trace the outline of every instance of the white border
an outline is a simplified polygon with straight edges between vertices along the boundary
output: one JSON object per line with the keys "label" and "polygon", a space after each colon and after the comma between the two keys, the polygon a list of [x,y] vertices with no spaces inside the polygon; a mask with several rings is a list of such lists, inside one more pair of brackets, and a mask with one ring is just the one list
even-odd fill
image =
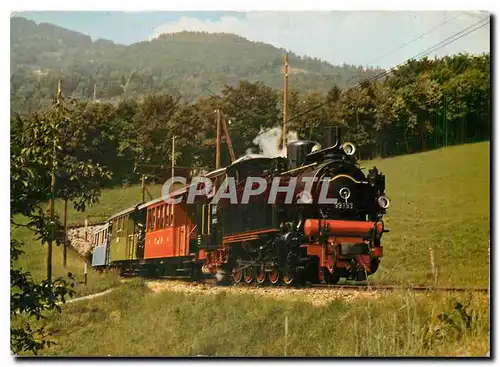
{"label": "white border", "polygon": [[[10,34],[8,17],[15,11],[40,10],[102,10],[143,11],[158,10],[169,11],[210,10],[246,11],[267,10],[293,10],[297,11],[312,10],[465,10],[485,9],[495,14],[499,2],[479,0],[473,2],[462,0],[449,1],[421,0],[395,1],[384,0],[375,2],[369,0],[343,1],[338,2],[314,0],[305,1],[265,0],[258,0],[237,3],[233,0],[152,1],[148,0],[137,1],[99,0],[48,0],[44,1],[30,0],[24,0],[13,3],[1,2],[3,22],[1,22],[2,32],[1,44],[4,81],[1,85],[3,121],[0,125],[3,130],[1,135],[6,143],[0,145],[2,152],[0,156],[4,178],[1,182],[4,202],[2,216],[2,234],[9,233],[8,210],[9,206],[7,194],[9,190],[8,177],[9,168],[8,153],[10,131],[8,122],[10,118],[9,94],[10,76],[7,80],[7,70],[10,70],[9,46]],[[10,357],[8,324],[10,324],[7,297],[3,297],[2,310],[1,314],[4,318],[1,339],[3,362],[14,363]],[[4,242],[2,248],[2,258],[5,266],[1,266],[2,276],[2,294],[7,295],[10,288],[8,281],[10,274],[7,266],[9,257],[8,242],[4,235]],[[500,168],[495,161],[495,181],[497,185],[500,181]],[[348,364],[343,361],[332,361],[324,360],[319,363],[341,365]],[[500,221],[498,214],[492,227],[500,229]],[[104,362],[86,361],[82,363],[94,366]],[[500,250],[496,249],[494,262],[498,263],[498,254]],[[497,139],[499,129],[495,129],[493,140]],[[500,149],[497,144],[494,149],[497,157]],[[495,92],[495,99],[493,106],[497,105],[498,97]],[[499,330],[497,322],[491,330]],[[493,37],[496,46],[498,37]],[[298,360],[297,363],[312,363]],[[355,364],[367,363],[365,361],[359,361]],[[240,361],[240,363],[248,364],[248,361]],[[259,364],[268,362],[258,360]],[[213,365],[218,362],[207,362]],[[180,362],[167,361],[176,364]],[[459,361],[451,363],[458,365]]]}

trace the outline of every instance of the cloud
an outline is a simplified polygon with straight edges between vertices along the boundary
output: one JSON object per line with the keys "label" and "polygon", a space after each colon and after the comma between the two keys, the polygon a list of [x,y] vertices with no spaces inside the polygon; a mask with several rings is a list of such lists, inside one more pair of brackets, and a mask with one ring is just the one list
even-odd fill
{"label": "cloud", "polygon": [[[197,31],[234,33],[250,40],[263,42],[288,49],[297,54],[320,58],[334,64],[347,64],[365,65],[390,52],[407,42],[448,20],[447,23],[399,50],[377,61],[375,66],[390,67],[407,59],[472,25],[489,14],[480,12],[417,12],[371,11],[293,12],[268,12],[261,11],[244,13],[243,17],[223,16],[218,20],[204,20],[193,17],[184,17],[156,28],[152,37],[164,33],[173,33],[187,30]],[[465,52],[476,53],[489,52],[490,32],[488,25],[437,51],[438,56],[452,53]]]}

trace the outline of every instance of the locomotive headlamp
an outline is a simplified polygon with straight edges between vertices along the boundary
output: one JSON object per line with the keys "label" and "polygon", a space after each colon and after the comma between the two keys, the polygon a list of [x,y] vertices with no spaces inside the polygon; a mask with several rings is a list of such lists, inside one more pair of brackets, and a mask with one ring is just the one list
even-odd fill
{"label": "locomotive headlamp", "polygon": [[380,196],[377,200],[378,205],[382,208],[385,209],[387,209],[389,207],[390,203],[389,199],[385,196]]}
{"label": "locomotive headlamp", "polygon": [[346,200],[350,197],[351,193],[351,191],[346,187],[344,187],[339,190],[339,194],[342,199]]}
{"label": "locomotive headlamp", "polygon": [[297,203],[300,204],[308,204],[312,203],[313,199],[311,193],[308,191],[303,191],[297,195]]}
{"label": "locomotive headlamp", "polygon": [[356,148],[353,143],[347,142],[342,145],[342,149],[344,150],[345,154],[349,156],[354,155]]}
{"label": "locomotive headlamp", "polygon": [[317,144],[313,146],[311,150],[311,153],[313,153],[317,151],[321,150],[321,145],[319,144]]}

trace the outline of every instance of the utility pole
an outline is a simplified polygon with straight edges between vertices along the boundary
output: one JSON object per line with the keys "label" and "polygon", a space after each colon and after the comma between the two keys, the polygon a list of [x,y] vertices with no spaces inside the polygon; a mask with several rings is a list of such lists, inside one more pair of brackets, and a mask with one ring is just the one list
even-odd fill
{"label": "utility pole", "polygon": [[221,122],[220,109],[218,108],[216,109],[217,117],[217,122],[216,149],[216,169],[220,169],[220,150],[221,130]]}
{"label": "utility pole", "polygon": [[231,159],[231,162],[233,162],[237,159],[236,158],[232,144],[232,142],[229,135],[229,132],[226,120],[225,115],[223,115],[221,123],[222,123],[222,127],[224,131],[224,136],[225,134],[226,141]]}
{"label": "utility pole", "polygon": [[283,149],[286,149],[287,140],[286,133],[287,111],[287,99],[288,77],[288,57],[286,53],[284,56],[284,70],[283,91],[283,120],[282,137],[282,141]]}
{"label": "utility pole", "polygon": [[146,175],[142,174],[141,179],[141,183],[142,199],[143,204],[145,201],[145,188],[146,190],[145,183],[145,176]]}
{"label": "utility pole", "polygon": [[172,178],[174,177],[175,155],[175,134],[172,138],[172,156],[171,160],[172,160],[171,174]]}
{"label": "utility pole", "polygon": [[[55,233],[54,209],[55,195],[55,182],[56,152],[56,130],[55,125],[52,130],[53,147],[52,156],[51,179],[49,207],[49,213],[51,229],[51,235],[49,238],[47,246],[47,279],[50,286],[52,282],[52,239]],[[58,82],[58,87],[56,103],[56,109],[59,109],[60,105],[62,101],[62,82],[60,79]],[[57,121],[53,121],[54,124],[57,124]]]}
{"label": "utility pole", "polygon": [[64,203],[64,238],[63,257],[63,265],[66,269],[67,263],[67,250],[68,242],[67,223],[67,208],[68,200],[69,199],[65,198]]}

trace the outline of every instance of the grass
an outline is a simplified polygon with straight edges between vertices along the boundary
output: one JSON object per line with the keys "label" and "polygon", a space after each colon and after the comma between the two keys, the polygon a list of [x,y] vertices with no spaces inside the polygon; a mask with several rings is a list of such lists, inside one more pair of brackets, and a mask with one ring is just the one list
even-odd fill
{"label": "grass", "polygon": [[[68,202],[68,226],[83,225],[86,218],[89,225],[103,223],[112,215],[139,203],[142,201],[142,191],[140,185],[132,185],[124,188],[106,188],[101,191],[101,196],[98,203],[88,207],[84,212],[77,212]],[[147,185],[147,188],[153,197],[156,198],[161,196],[162,186],[160,183],[155,185]],[[62,220],[64,212],[64,201],[58,200],[55,205],[56,212]],[[146,202],[151,198],[146,193]]]}
{"label": "grass", "polygon": [[[87,285],[83,285],[84,279],[84,261],[82,257],[70,248],[67,252],[67,268],[63,267],[63,248],[58,246],[53,246],[52,262],[53,274],[52,278],[62,277],[69,281],[68,272],[71,272],[77,282],[75,289],[77,297],[102,291],[120,284],[120,278],[118,274],[112,272],[102,273],[94,271],[89,265],[87,269]],[[41,281],[46,278],[46,245],[42,246],[34,237],[31,231],[23,227],[11,226],[11,233],[12,237],[24,242],[26,244],[21,248],[24,252],[18,261],[17,265],[30,272],[36,281]],[[21,217],[17,217],[16,222],[23,223],[25,220]]]}
{"label": "grass", "polygon": [[[120,289],[101,298],[69,304],[61,314],[56,314],[44,323],[57,345],[43,352],[48,355],[108,356],[283,356],[285,352],[285,318],[288,317],[287,356],[483,356],[489,352],[489,317],[487,296],[400,293],[383,295],[376,299],[367,298],[348,301],[344,300],[333,301],[322,307],[314,307],[309,303],[258,297],[247,294],[231,295],[224,293],[203,295],[168,292],[152,293],[139,281],[122,285]],[[467,326],[465,317],[461,317],[454,307],[456,301],[468,306],[467,313],[473,315],[471,324]],[[450,321],[438,321],[447,317]]]}
{"label": "grass", "polygon": [[391,202],[385,222],[391,232],[383,235],[384,256],[378,271],[372,279],[376,281],[421,284],[434,284],[434,278],[431,271],[430,258],[430,248],[432,248],[438,273],[438,285],[475,286],[487,287],[489,282],[490,198],[490,144],[488,142],[446,148],[428,152],[363,163],[367,169],[375,165],[386,175],[386,190]]}

